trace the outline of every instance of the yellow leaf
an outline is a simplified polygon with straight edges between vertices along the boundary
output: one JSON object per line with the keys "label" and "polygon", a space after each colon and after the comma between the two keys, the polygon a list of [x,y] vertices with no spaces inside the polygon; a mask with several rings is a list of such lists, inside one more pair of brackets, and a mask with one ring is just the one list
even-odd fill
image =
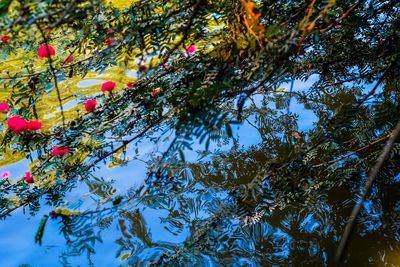
{"label": "yellow leaf", "polygon": [[121,256],[120,260],[123,261],[127,259],[131,254],[129,253],[124,254],[123,256]]}
{"label": "yellow leaf", "polygon": [[122,9],[129,8],[132,4],[140,2],[139,0],[108,0],[108,2],[111,6],[115,8]]}
{"label": "yellow leaf", "polygon": [[58,214],[68,216],[74,215],[78,215],[81,213],[78,211],[74,211],[67,209],[62,209],[58,207],[55,209],[55,213]]}

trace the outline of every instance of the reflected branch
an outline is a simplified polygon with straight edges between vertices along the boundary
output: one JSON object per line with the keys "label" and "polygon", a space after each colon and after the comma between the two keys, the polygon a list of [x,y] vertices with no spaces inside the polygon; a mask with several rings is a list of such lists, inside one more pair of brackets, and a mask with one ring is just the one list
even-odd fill
{"label": "reflected branch", "polygon": [[364,202],[381,168],[388,157],[391,150],[392,150],[394,143],[398,136],[400,132],[400,120],[399,120],[389,139],[384,148],[375,165],[370,174],[368,179],[365,184],[363,188],[362,193],[353,209],[349,220],[346,226],[343,234],[338,248],[336,252],[335,259],[336,263],[339,263],[343,258],[343,254],[348,245],[349,239],[354,228],[356,220],[360,212]]}

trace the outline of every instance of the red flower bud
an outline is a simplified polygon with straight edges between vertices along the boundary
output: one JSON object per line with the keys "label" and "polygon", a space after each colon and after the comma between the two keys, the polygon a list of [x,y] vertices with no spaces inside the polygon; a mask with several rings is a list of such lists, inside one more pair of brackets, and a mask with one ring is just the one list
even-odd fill
{"label": "red flower bud", "polygon": [[29,184],[29,183],[33,183],[34,181],[34,180],[29,171],[27,172],[26,173],[25,182]]}
{"label": "red flower bud", "polygon": [[74,57],[72,56],[70,57],[68,57],[65,62],[66,63],[73,62],[74,61]]}
{"label": "red flower bud", "polygon": [[114,42],[115,42],[115,40],[110,38],[107,38],[105,42],[109,45]]}
{"label": "red flower bud", "polygon": [[137,85],[137,82],[129,82],[125,85],[128,87],[133,87]]}
{"label": "red flower bud", "polygon": [[53,156],[57,156],[58,155],[62,156],[68,153],[69,152],[69,148],[64,146],[57,146],[52,150]]}
{"label": "red flower bud", "polygon": [[196,51],[196,47],[194,46],[190,46],[185,50],[190,54],[194,54]]}
{"label": "red flower bud", "polygon": [[9,130],[14,131],[17,135],[22,131],[26,130],[27,128],[27,122],[23,119],[18,116],[14,116],[10,118],[9,118],[7,122],[8,128]]}
{"label": "red flower bud", "polygon": [[5,103],[0,103],[0,112],[8,111],[7,112],[11,109],[9,109],[9,105]]}
{"label": "red flower bud", "polygon": [[7,35],[4,35],[1,39],[2,42],[5,42],[9,40],[11,38]]}
{"label": "red flower bud", "polygon": [[38,56],[42,58],[49,57],[49,52],[51,57],[52,56],[55,55],[55,51],[53,47],[49,45],[42,45],[38,50]]}
{"label": "red flower bud", "polygon": [[11,173],[7,171],[4,171],[1,176],[1,178],[7,178],[11,176]]}
{"label": "red flower bud", "polygon": [[102,92],[109,91],[111,92],[115,87],[116,85],[117,84],[111,81],[108,81],[104,83],[103,82],[101,90]]}
{"label": "red flower bud", "polygon": [[27,123],[27,128],[31,131],[36,131],[41,129],[42,127],[42,123],[40,121],[34,120],[35,121],[31,121]]}
{"label": "red flower bud", "polygon": [[140,65],[142,66],[139,66],[139,71],[141,72],[146,70],[147,68],[148,67],[144,65]]}
{"label": "red flower bud", "polygon": [[85,108],[87,112],[91,112],[95,111],[97,102],[95,99],[91,99],[93,100],[87,100],[85,104]]}

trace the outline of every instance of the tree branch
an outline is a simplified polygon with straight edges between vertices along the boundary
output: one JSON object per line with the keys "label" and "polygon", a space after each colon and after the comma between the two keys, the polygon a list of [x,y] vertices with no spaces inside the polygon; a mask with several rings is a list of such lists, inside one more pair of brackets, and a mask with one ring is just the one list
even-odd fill
{"label": "tree branch", "polygon": [[166,54],[162,57],[164,58],[161,64],[162,65],[166,63],[174,51],[182,44],[183,44],[187,37],[188,37],[189,31],[198,12],[201,4],[203,0],[197,0],[196,5],[195,3],[193,11],[192,13],[187,24],[183,30],[183,35],[181,39],[175,44],[173,48],[166,52]]}
{"label": "tree branch", "polygon": [[63,128],[65,128],[65,119],[62,102],[60,91],[58,86],[57,77],[55,70],[52,64],[52,60],[49,49],[48,41],[44,33],[39,24],[40,23],[35,22],[44,40],[46,47],[46,48],[48,55],[49,61],[49,65],[52,75],[54,79],[54,83],[56,90],[61,113]]}
{"label": "tree branch", "polygon": [[335,256],[336,263],[338,263],[342,260],[344,252],[348,244],[349,239],[355,224],[357,217],[359,214],[363,204],[377,176],[379,171],[388,157],[390,152],[393,147],[394,143],[398,136],[400,131],[400,119],[397,124],[383,150],[377,161],[368,178],[363,188],[362,193],[354,207],[348,222],[346,226]]}
{"label": "tree branch", "polygon": [[385,77],[385,76],[390,68],[393,64],[393,60],[387,67],[378,81],[372,90],[363,98],[357,102],[356,109],[358,109],[369,97],[373,95],[378,87],[383,81]]}
{"label": "tree branch", "polygon": [[338,23],[341,21],[350,14],[350,12],[354,10],[361,2],[362,1],[358,0],[356,3],[339,18],[335,21],[336,22],[329,25],[329,26],[325,28],[320,31],[321,33],[325,33],[326,32],[333,27]]}
{"label": "tree branch", "polygon": [[315,165],[311,166],[314,168],[320,167],[326,165],[330,165],[340,161],[353,155],[376,144],[380,143],[385,140],[389,138],[393,133],[391,133],[369,144],[354,151],[338,158],[337,159],[322,163]]}

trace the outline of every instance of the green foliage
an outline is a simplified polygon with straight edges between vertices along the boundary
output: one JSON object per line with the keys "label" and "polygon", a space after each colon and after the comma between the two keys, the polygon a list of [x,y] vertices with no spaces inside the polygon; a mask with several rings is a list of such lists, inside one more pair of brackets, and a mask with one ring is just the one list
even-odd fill
{"label": "green foliage", "polygon": [[[240,258],[251,258],[260,265],[264,263],[289,265],[298,264],[295,258],[282,260],[271,252],[258,247],[262,243],[274,248],[272,229],[281,228],[291,233],[305,216],[303,212],[296,217],[291,210],[313,211],[329,201],[331,192],[340,189],[349,194],[358,190],[379,155],[384,142],[400,117],[399,96],[399,36],[400,22],[398,1],[361,1],[349,0],[304,2],[300,1],[211,1],[207,0],[185,1],[103,1],[95,0],[0,1],[0,32],[11,36],[10,40],[0,43],[0,71],[1,101],[10,104],[11,112],[1,115],[0,166],[28,158],[35,182],[30,186],[22,179],[0,182],[0,216],[3,220],[16,209],[28,207],[32,216],[40,212],[40,204],[57,207],[50,215],[56,219],[70,249],[63,257],[87,253],[89,262],[97,241],[102,242],[101,233],[118,220],[124,222],[118,257],[134,266],[145,262],[175,266],[195,263],[214,254],[221,265],[230,265]],[[112,180],[96,176],[95,170],[104,163],[110,167],[125,166],[134,160],[145,158],[148,171],[143,184],[117,194]],[[182,246],[159,244],[152,240],[141,211],[147,208],[166,211],[161,220],[167,230],[176,236],[189,228],[190,234]],[[66,195],[81,182],[87,186],[94,209],[81,211],[65,202]],[[7,129],[7,118],[17,115],[27,120],[41,119],[45,126],[41,131],[17,134]],[[240,147],[233,128],[235,124],[253,127],[261,139],[260,144],[249,147]],[[397,142],[380,175],[389,181],[399,173],[399,146]],[[100,84],[82,90],[78,84],[84,78],[116,81],[117,89],[100,95]],[[316,119],[311,129],[301,129],[298,115],[289,108],[293,103],[313,112]],[[147,158],[141,151],[145,141],[165,145],[166,149]],[[56,54],[49,59],[37,59],[37,50],[44,42],[56,48]],[[309,81],[311,87],[291,92],[279,88],[293,81]],[[197,162],[188,161],[186,153],[199,143],[204,147]],[[53,158],[52,149],[58,145],[69,147],[71,153]],[[159,247],[147,260],[135,256],[148,247]],[[94,98],[98,103],[94,112],[85,112],[83,102]],[[35,239],[40,245],[48,215],[40,223]],[[310,264],[323,265],[331,262],[319,254]],[[232,144],[230,151],[210,151],[213,144],[221,147]],[[331,242],[335,243],[342,226],[337,225],[338,232],[329,231]],[[240,244],[240,240],[253,247],[250,257]],[[271,223],[274,216],[283,217],[278,226]],[[189,54],[185,48],[194,45],[197,53]],[[127,71],[137,71],[137,78],[127,77]],[[331,207],[330,220],[335,221],[333,214],[338,208]],[[133,81],[135,86],[125,87],[124,83]],[[74,62],[65,63],[69,56],[74,56]],[[116,40],[107,45],[107,38]]]}

